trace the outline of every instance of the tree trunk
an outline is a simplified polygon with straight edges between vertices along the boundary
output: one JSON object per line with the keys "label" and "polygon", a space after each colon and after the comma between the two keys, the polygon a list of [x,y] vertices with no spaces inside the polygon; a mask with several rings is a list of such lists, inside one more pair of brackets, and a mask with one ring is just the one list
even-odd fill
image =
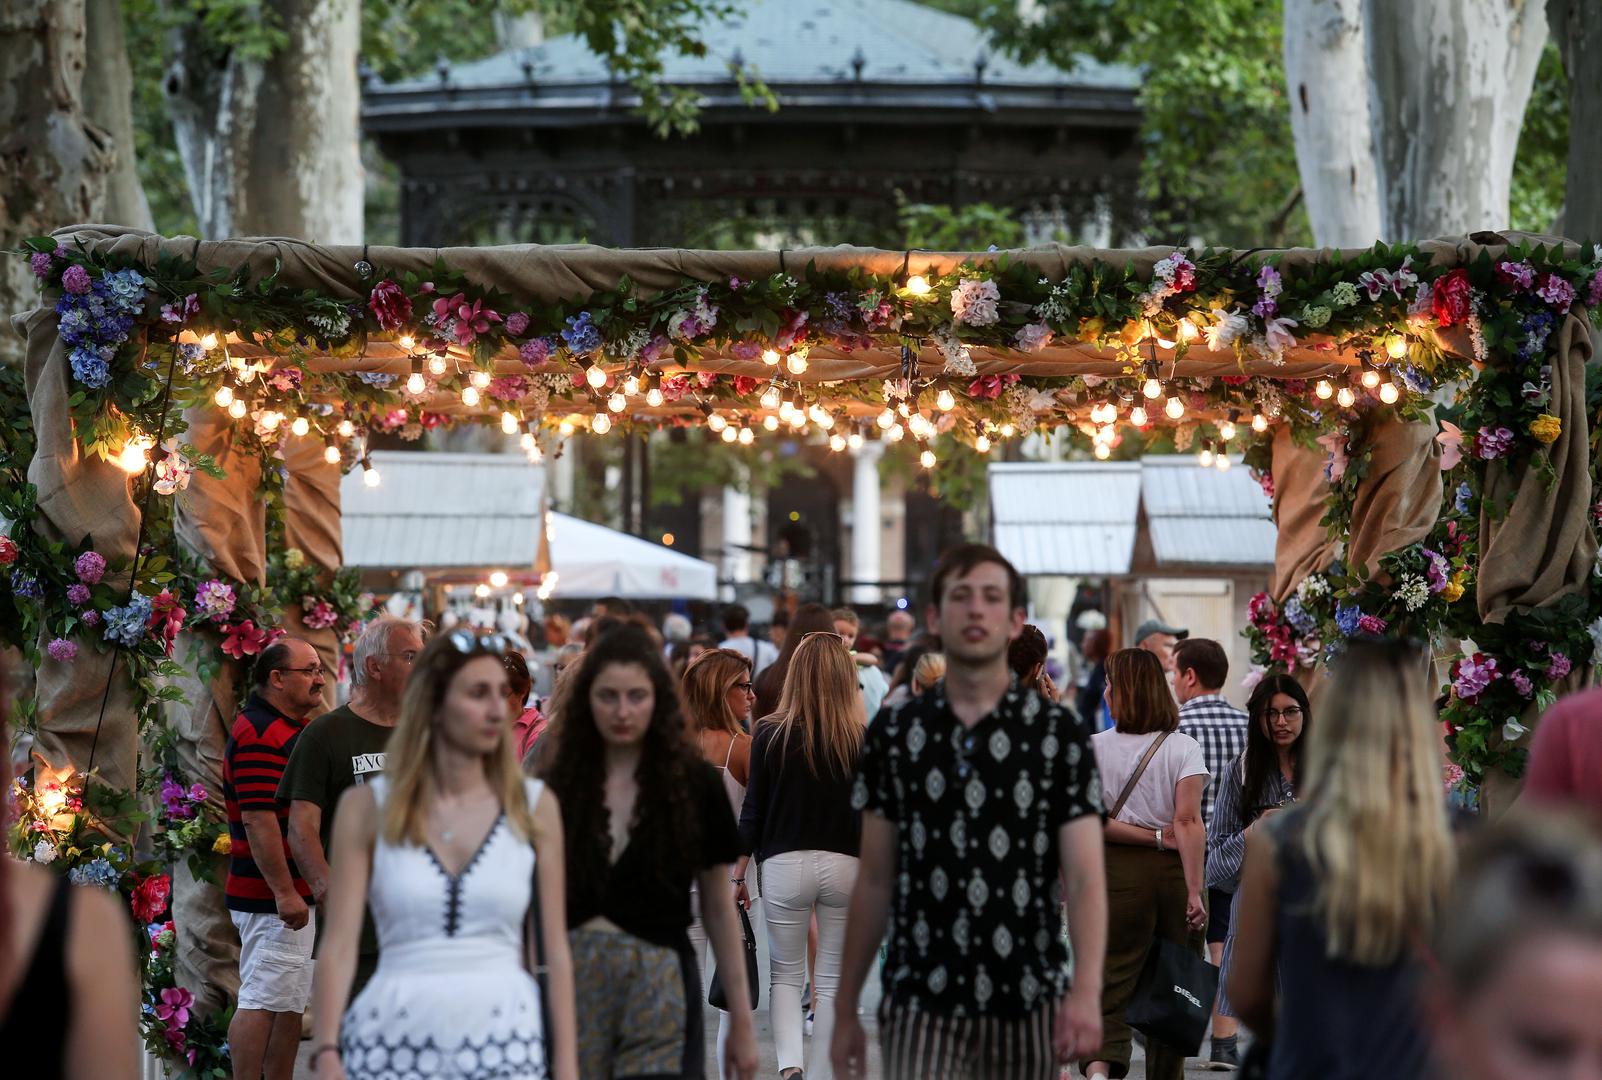
{"label": "tree trunk", "polygon": [[[0,8],[0,250],[15,250],[26,237],[44,234],[62,225],[95,220],[101,211],[113,159],[109,136],[86,116],[82,95],[86,60],[85,0],[7,0]],[[25,259],[0,258],[0,310],[19,313],[35,306],[36,286]],[[22,355],[22,343],[14,334],[0,334],[0,361],[15,362]]]}
{"label": "tree trunk", "polygon": [[1364,0],[1370,95],[1376,106],[1372,118],[1379,170],[1382,237],[1389,241],[1413,240],[1507,227],[1513,158],[1547,30],[1539,0]]}
{"label": "tree trunk", "polygon": [[1325,247],[1362,247],[1372,245],[1380,234],[1380,212],[1367,85],[1362,0],[1285,0],[1283,18],[1283,51],[1297,160],[1315,245]]}
{"label": "tree trunk", "polygon": [[357,49],[359,38],[359,0],[272,0],[271,9],[289,42],[264,62],[220,49],[205,37],[201,24],[191,19],[174,32],[165,91],[201,231],[210,238],[253,235],[291,236],[322,244],[359,244],[363,230],[363,176],[359,153]]}
{"label": "tree trunk", "polygon": [[1547,0],[1547,12],[1552,36],[1560,50],[1569,83],[1569,147],[1563,229],[1564,235],[1579,241],[1602,241],[1602,187],[1597,178],[1602,175],[1602,13],[1591,0]]}
{"label": "tree trunk", "polygon": [[114,155],[103,207],[96,220],[153,230],[151,212],[138,174],[132,115],[133,82],[123,25],[120,0],[87,0],[87,33],[89,54],[95,59],[84,72],[82,92],[85,115],[109,135]]}

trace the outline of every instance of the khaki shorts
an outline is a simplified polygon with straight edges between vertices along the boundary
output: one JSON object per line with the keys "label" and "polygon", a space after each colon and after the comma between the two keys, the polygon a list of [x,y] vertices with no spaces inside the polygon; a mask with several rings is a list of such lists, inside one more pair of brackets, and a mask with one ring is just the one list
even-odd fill
{"label": "khaki shorts", "polygon": [[313,946],[315,938],[315,914],[314,910],[309,913],[307,925],[299,930],[290,930],[275,913],[229,911],[241,941],[238,1009],[259,1010],[278,1013],[303,1013],[309,1003],[313,973]]}

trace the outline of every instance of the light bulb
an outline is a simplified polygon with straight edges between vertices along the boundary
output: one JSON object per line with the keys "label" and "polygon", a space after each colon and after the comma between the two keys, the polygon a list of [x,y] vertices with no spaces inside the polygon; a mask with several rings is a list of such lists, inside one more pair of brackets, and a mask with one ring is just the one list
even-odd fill
{"label": "light bulb", "polygon": [[482,583],[475,586],[474,593],[475,597],[479,599],[488,599],[490,592],[489,585]]}
{"label": "light bulb", "polygon": [[266,410],[259,414],[258,418],[258,422],[261,428],[270,432],[276,430],[282,420],[282,414],[272,410]]}
{"label": "light bulb", "polygon": [[620,392],[614,392],[608,399],[607,406],[610,411],[616,413],[621,413],[627,406],[627,398]]}
{"label": "light bulb", "polygon": [[925,277],[921,275],[911,275],[906,284],[906,291],[915,296],[923,296],[931,292],[931,286]]}
{"label": "light bulb", "polygon": [[778,366],[782,358],[779,352],[771,348],[763,351],[762,356],[763,362],[769,366]]}
{"label": "light bulb", "polygon": [[781,398],[780,391],[776,385],[770,384],[760,397],[759,402],[762,407],[768,409],[774,409],[779,406]]}
{"label": "light bulb", "polygon": [[117,463],[120,468],[132,475],[137,475],[145,470],[149,462],[147,450],[147,445],[141,436],[130,438],[119,455]]}
{"label": "light bulb", "polygon": [[937,461],[935,453],[929,449],[924,449],[920,455],[920,462],[923,468],[927,469],[931,469],[936,465]]}
{"label": "light bulb", "polygon": [[798,431],[806,426],[808,418],[804,410],[796,409],[792,411],[787,422],[794,429]]}
{"label": "light bulb", "polygon": [[214,396],[214,403],[220,408],[226,409],[234,400],[234,393],[232,387],[225,383],[219,387]]}
{"label": "light bulb", "polygon": [[571,419],[563,419],[558,425],[559,435],[565,438],[573,435],[576,429],[574,424]]}
{"label": "light bulb", "polygon": [[1011,422],[1004,422],[999,429],[999,434],[1004,438],[1012,438],[1017,430]]}
{"label": "light bulb", "polygon": [[1211,448],[1204,445],[1198,455],[1198,462],[1200,466],[1204,468],[1211,467],[1214,463],[1214,454]]}
{"label": "light bulb", "polygon": [[860,432],[853,431],[846,438],[848,448],[852,450],[860,450],[866,440]]}
{"label": "light bulb", "polygon": [[753,430],[748,426],[742,425],[738,434],[738,439],[741,445],[748,446],[754,442],[755,435]]}
{"label": "light bulb", "polygon": [[815,403],[807,408],[807,414],[812,421],[820,425],[824,425],[825,420],[830,420],[829,413],[819,404]]}
{"label": "light bulb", "polygon": [[905,430],[898,422],[886,430],[884,437],[887,441],[893,442],[897,442],[901,441],[905,434]]}
{"label": "light bulb", "polygon": [[336,443],[329,441],[325,448],[323,456],[326,463],[333,465],[338,465],[341,461],[341,451]]}
{"label": "light bulb", "polygon": [[1217,469],[1221,472],[1227,472],[1231,467],[1232,463],[1228,453],[1219,453],[1215,463]]}
{"label": "light bulb", "polygon": [[1232,440],[1236,437],[1237,431],[1236,425],[1232,422],[1226,420],[1220,423],[1218,427],[1220,438],[1227,442]]}
{"label": "light bulb", "polygon": [[605,385],[607,377],[605,371],[598,366],[592,365],[585,370],[585,378],[588,385],[592,388],[598,389]]}
{"label": "light bulb", "polygon": [[1386,350],[1389,356],[1394,359],[1401,359],[1407,355],[1408,345],[1405,338],[1394,334],[1386,341]]}
{"label": "light bulb", "polygon": [[496,589],[505,588],[509,580],[507,573],[498,570],[491,573],[488,580],[491,587]]}
{"label": "light bulb", "polygon": [[638,394],[640,386],[638,376],[631,375],[623,381],[621,390],[624,395],[632,397]]}
{"label": "light bulb", "polygon": [[780,420],[778,416],[774,414],[769,414],[764,417],[762,422],[764,429],[769,432],[773,432],[777,431],[780,425]]}
{"label": "light bulb", "polygon": [[343,419],[337,424],[336,431],[341,438],[351,438],[355,432],[355,428],[353,422],[348,419]]}
{"label": "light bulb", "polygon": [[1198,337],[1200,332],[1194,323],[1185,318],[1178,323],[1178,335],[1180,340],[1188,343],[1194,341]]}
{"label": "light bulb", "polygon": [[524,432],[520,438],[519,444],[521,449],[528,453],[532,453],[536,451],[537,445],[535,437],[532,432]]}
{"label": "light bulb", "polygon": [[1267,431],[1268,426],[1268,421],[1266,417],[1260,413],[1253,415],[1251,423],[1253,431],[1260,434]]}
{"label": "light bulb", "polygon": [[297,416],[291,423],[291,431],[294,436],[299,437],[305,437],[309,432],[310,425],[308,420],[302,416]]}
{"label": "light bulb", "polygon": [[795,412],[795,407],[792,401],[787,398],[780,402],[777,414],[782,421],[788,421]]}
{"label": "light bulb", "polygon": [[707,419],[707,424],[710,430],[714,432],[721,432],[727,428],[727,420],[722,414],[714,412]]}
{"label": "light bulb", "polygon": [[469,375],[469,384],[480,390],[486,389],[492,380],[489,373],[480,369],[475,369]]}
{"label": "light bulb", "polygon": [[409,376],[405,385],[406,391],[413,396],[420,395],[426,390],[427,384],[425,377],[421,372],[413,372]]}
{"label": "light bulb", "polygon": [[403,334],[397,340],[398,345],[403,349],[409,351],[413,349],[415,345],[415,340],[410,334]]}
{"label": "light bulb", "polygon": [[208,352],[214,350],[218,344],[218,339],[216,333],[207,333],[200,339],[200,345],[202,349]]}
{"label": "light bulb", "polygon": [[1101,441],[1110,444],[1114,439],[1116,435],[1116,427],[1110,424],[1102,427],[1098,432],[1098,436]]}
{"label": "light bulb", "polygon": [[899,400],[896,405],[896,412],[902,418],[910,418],[912,411],[908,401],[904,400]]}
{"label": "light bulb", "polygon": [[1371,368],[1364,371],[1361,377],[1362,384],[1365,388],[1372,389],[1378,387],[1381,381],[1380,373],[1376,370]]}
{"label": "light bulb", "polygon": [[847,441],[845,437],[837,433],[830,435],[829,441],[829,445],[832,452],[839,453],[844,451],[847,446]]}
{"label": "light bulb", "polygon": [[248,408],[245,401],[236,397],[232,402],[228,408],[228,412],[231,417],[235,419],[241,419],[247,414]]}
{"label": "light bulb", "polygon": [[1137,427],[1144,427],[1147,423],[1149,418],[1147,411],[1143,406],[1137,405],[1131,409],[1129,416],[1129,420],[1131,424]]}
{"label": "light bulb", "polygon": [[1316,384],[1315,389],[1315,393],[1317,397],[1323,400],[1327,400],[1333,396],[1333,388],[1330,382],[1326,379],[1320,379]]}
{"label": "light bulb", "polygon": [[1094,447],[1093,453],[1096,458],[1100,460],[1107,460],[1110,456],[1111,451],[1109,446],[1103,443],[1097,443]]}
{"label": "light bulb", "polygon": [[645,398],[647,405],[653,408],[661,407],[664,403],[664,396],[662,390],[658,387],[652,387],[647,392]]}
{"label": "light bulb", "polygon": [[1176,341],[1153,335],[1158,346],[1164,349],[1174,349]]}
{"label": "light bulb", "polygon": [[880,428],[887,431],[892,425],[896,423],[896,414],[891,408],[886,408],[877,419],[877,423]]}
{"label": "light bulb", "polygon": [[501,415],[501,427],[504,433],[510,435],[518,433],[519,424],[518,418],[510,411],[503,411]]}
{"label": "light bulb", "polygon": [[591,430],[596,434],[603,435],[610,431],[612,424],[608,415],[603,411],[599,411],[594,414],[591,424]]}
{"label": "light bulb", "polygon": [[974,444],[975,450],[980,453],[987,453],[991,448],[991,441],[987,435],[981,433],[977,437]]}
{"label": "light bulb", "polygon": [[474,408],[478,406],[480,402],[480,396],[478,390],[471,385],[463,388],[461,392],[461,398],[463,405],[469,408]]}
{"label": "light bulb", "polygon": [[1171,395],[1167,400],[1165,406],[1165,413],[1169,418],[1177,420],[1183,416],[1185,409],[1184,404],[1180,398]]}
{"label": "light bulb", "polygon": [[935,395],[935,407],[942,412],[949,412],[957,407],[957,399],[951,396],[951,391],[942,386],[939,393]]}
{"label": "light bulb", "polygon": [[738,430],[730,426],[725,426],[721,432],[721,438],[726,443],[734,443],[738,437]]}
{"label": "light bulb", "polygon": [[427,366],[430,373],[436,376],[443,376],[447,370],[448,366],[446,357],[436,354],[427,360]]}
{"label": "light bulb", "polygon": [[1386,404],[1394,404],[1399,400],[1400,392],[1397,386],[1392,382],[1384,382],[1379,389],[1379,394],[1380,400]]}
{"label": "light bulb", "polygon": [[1142,395],[1149,400],[1154,400],[1160,396],[1162,392],[1162,383],[1157,379],[1153,377],[1145,380],[1142,387]]}
{"label": "light bulb", "polygon": [[377,469],[373,467],[369,459],[364,459],[363,464],[363,479],[365,486],[372,488],[379,486],[381,479],[380,475]]}
{"label": "light bulb", "polygon": [[786,369],[793,375],[800,375],[806,372],[808,367],[807,358],[801,351],[790,353],[786,361]]}
{"label": "light bulb", "polygon": [[1355,403],[1355,394],[1349,386],[1343,386],[1337,391],[1336,398],[1338,405],[1342,408],[1351,408]]}

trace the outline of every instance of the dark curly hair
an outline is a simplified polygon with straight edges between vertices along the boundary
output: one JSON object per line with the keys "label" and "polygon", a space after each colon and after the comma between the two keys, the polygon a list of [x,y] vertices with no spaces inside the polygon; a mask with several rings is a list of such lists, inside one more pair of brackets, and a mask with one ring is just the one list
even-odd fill
{"label": "dark curly hair", "polygon": [[559,800],[564,824],[569,908],[597,909],[610,864],[609,812],[605,800],[605,746],[591,710],[590,691],[599,674],[611,664],[640,665],[653,685],[654,705],[636,774],[639,789],[629,833],[631,842],[638,841],[654,876],[666,885],[676,879],[679,867],[699,865],[699,799],[690,796],[695,771],[703,766],[699,751],[689,737],[674,682],[654,639],[637,625],[621,624],[595,639],[553,698],[548,732],[549,752],[540,759],[539,771]]}
{"label": "dark curly hair", "polygon": [[1275,673],[1265,676],[1254,688],[1247,705],[1249,719],[1247,743],[1245,754],[1241,813],[1243,821],[1249,824],[1266,808],[1266,791],[1270,773],[1278,770],[1278,752],[1272,739],[1264,730],[1264,717],[1275,696],[1282,694],[1290,697],[1303,711],[1303,725],[1301,733],[1291,748],[1293,760],[1293,788],[1301,795],[1305,752],[1313,722],[1310,703],[1305,690],[1295,678],[1287,674]]}

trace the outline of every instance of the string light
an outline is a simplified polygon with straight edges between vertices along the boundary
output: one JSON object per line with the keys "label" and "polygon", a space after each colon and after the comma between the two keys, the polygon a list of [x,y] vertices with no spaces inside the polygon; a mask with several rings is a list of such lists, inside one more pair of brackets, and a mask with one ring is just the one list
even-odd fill
{"label": "string light", "polygon": [[492,380],[489,373],[481,369],[476,369],[469,373],[469,382],[471,386],[481,391],[487,388]]}
{"label": "string light", "polygon": [[799,350],[787,356],[786,368],[791,374],[799,376],[808,370],[808,361],[805,352]]}
{"label": "string light", "polygon": [[1015,426],[1010,422],[1004,422],[999,429],[999,434],[1004,438],[1012,438],[1016,432]]}
{"label": "string light", "polygon": [[1251,425],[1253,431],[1260,434],[1266,432],[1269,425],[1266,417],[1262,413],[1257,413],[1252,416]]}
{"label": "string light", "polygon": [[939,391],[936,398],[936,405],[937,409],[943,412],[949,412],[954,409],[956,403],[954,397],[948,388],[942,387]]}
{"label": "string light", "polygon": [[147,436],[133,435],[125,444],[118,458],[117,464],[124,472],[134,475],[144,472],[149,463],[148,452],[153,443]]}
{"label": "string light", "polygon": [[470,408],[474,408],[478,406],[480,402],[480,396],[478,391],[473,385],[468,385],[461,390],[461,400],[464,406]]}
{"label": "string light", "polygon": [[775,409],[780,405],[781,394],[777,384],[770,383],[761,396],[759,400],[760,405],[766,409]]}
{"label": "string light", "polygon": [[596,434],[603,435],[610,431],[612,424],[611,419],[603,409],[597,409],[591,421],[591,430]]}
{"label": "string light", "polygon": [[1129,422],[1136,427],[1143,427],[1147,424],[1149,419],[1147,411],[1143,406],[1137,405],[1130,410],[1129,418]]}
{"label": "string light", "polygon": [[362,459],[363,479],[365,486],[372,488],[379,486],[381,479],[379,472],[373,465],[369,456],[364,454]]}
{"label": "string light", "polygon": [[723,431],[727,428],[728,424],[727,419],[719,413],[713,412],[707,419],[708,428],[715,433]]}
{"label": "string light", "polygon": [[1110,456],[1111,452],[1110,448],[1107,444],[1099,442],[1095,444],[1093,451],[1095,457],[1099,460],[1107,460]]}
{"label": "string light", "polygon": [[1180,340],[1187,343],[1193,342],[1198,337],[1200,332],[1194,323],[1185,318],[1178,323],[1178,335]]}
{"label": "string light", "polygon": [[746,446],[751,446],[755,439],[754,431],[746,424],[743,423],[738,433],[738,440],[741,445]]}
{"label": "string light", "polygon": [[1336,399],[1339,406],[1344,409],[1350,409],[1355,403],[1355,395],[1352,389],[1348,386],[1342,386],[1338,391],[1336,395]]}
{"label": "string light", "polygon": [[1183,401],[1176,396],[1171,396],[1167,398],[1165,406],[1165,413],[1169,418],[1177,420],[1183,416],[1185,409]]}
{"label": "string light", "polygon": [[307,418],[303,416],[297,416],[291,423],[290,427],[292,434],[296,437],[304,437],[309,433],[310,425]]}
{"label": "string light", "polygon": [[1315,389],[1315,393],[1317,397],[1323,400],[1327,400],[1331,398],[1334,392],[1331,383],[1326,379],[1320,379],[1316,384]]}
{"label": "string light", "polygon": [[987,434],[981,433],[976,437],[974,445],[976,451],[980,453],[987,453],[991,448],[991,441]]}
{"label": "string light", "polygon": [[1210,443],[1204,442],[1198,455],[1198,462],[1202,468],[1212,467],[1214,463],[1214,452],[1211,447]]}
{"label": "string light", "polygon": [[661,374],[654,371],[649,373],[647,380],[646,402],[649,407],[656,408],[661,407],[665,400],[661,387]]}
{"label": "string light", "polygon": [[1393,335],[1386,340],[1386,353],[1393,359],[1403,359],[1408,353],[1408,344],[1406,338],[1399,335]]}
{"label": "string light", "polygon": [[564,418],[558,425],[559,435],[565,438],[573,435],[576,429],[572,420],[568,418]]}
{"label": "string light", "polygon": [[852,451],[860,450],[864,444],[865,440],[861,432],[853,430],[846,438],[847,445]]}
{"label": "string light", "polygon": [[262,412],[258,415],[258,422],[262,429],[269,432],[277,430],[283,418],[282,414],[270,409]]}
{"label": "string light", "polygon": [[833,433],[829,439],[829,445],[832,452],[837,453],[843,452],[847,447],[848,443],[846,438],[838,433]]}
{"label": "string light", "polygon": [[922,275],[911,275],[906,284],[906,290],[909,294],[920,297],[928,294],[931,290],[930,282]]}
{"label": "string light", "polygon": [[200,345],[203,350],[209,352],[217,348],[218,340],[216,333],[206,333],[200,340]]}
{"label": "string light", "polygon": [[1219,437],[1226,442],[1232,441],[1236,437],[1237,431],[1236,425],[1231,421],[1228,420],[1221,422],[1218,426]]}
{"label": "string light", "polygon": [[477,599],[487,599],[491,593],[488,585],[484,583],[479,583],[474,590],[474,594]]}
{"label": "string light", "polygon": [[588,385],[594,389],[599,389],[604,386],[607,380],[607,376],[604,370],[593,364],[587,364],[585,372],[585,378]]}
{"label": "string light", "polygon": [[354,436],[355,432],[355,428],[353,422],[347,418],[340,421],[336,428],[336,432],[340,438],[348,439]]}
{"label": "string light", "polygon": [[423,358],[415,355],[412,359],[412,373],[406,377],[406,392],[414,396],[428,389],[428,380],[423,377]]}
{"label": "string light", "polygon": [[442,376],[446,373],[448,366],[447,360],[445,356],[441,354],[435,354],[428,359],[427,366],[430,373],[437,377]]}
{"label": "string light", "polygon": [[1377,388],[1381,382],[1381,376],[1378,370],[1372,367],[1365,366],[1361,379],[1362,385],[1366,388],[1371,390]]}
{"label": "string light", "polygon": [[403,334],[397,340],[398,345],[403,349],[409,352],[415,347],[415,340],[410,334]]}
{"label": "string light", "polygon": [[920,455],[920,462],[923,468],[928,469],[934,468],[937,462],[936,455],[932,449],[925,448]]}
{"label": "string light", "polygon": [[763,419],[762,424],[765,430],[771,433],[777,431],[780,425],[780,420],[778,416],[774,414],[768,414]]}
{"label": "string light", "polygon": [[526,452],[532,454],[537,450],[537,443],[534,435],[531,431],[522,433],[519,442],[520,448]]}
{"label": "string light", "polygon": [[234,392],[231,386],[225,381],[218,389],[214,396],[214,403],[220,408],[226,409],[234,400]]}
{"label": "string light", "polygon": [[621,390],[610,395],[607,401],[607,408],[614,413],[620,413],[626,409],[627,405],[627,399]]}
{"label": "string light", "polygon": [[503,571],[498,570],[493,572],[489,576],[489,585],[493,588],[498,589],[505,588],[509,580],[508,575]]}
{"label": "string light", "polygon": [[726,443],[734,443],[738,437],[738,430],[731,426],[726,426],[721,429],[721,434],[722,440]]}
{"label": "string light", "polygon": [[506,410],[501,413],[500,421],[503,432],[508,435],[517,434],[519,427],[519,421],[517,416],[510,410]]}
{"label": "string light", "polygon": [[1379,394],[1380,400],[1386,404],[1395,404],[1399,399],[1400,395],[1400,391],[1393,381],[1384,381],[1379,388]]}
{"label": "string light", "polygon": [[241,419],[246,416],[248,409],[246,402],[242,398],[235,397],[228,408],[228,412],[231,417],[235,419]]}
{"label": "string light", "polygon": [[799,408],[793,408],[787,421],[792,428],[798,431],[805,427],[808,419],[805,411]]}
{"label": "string light", "polygon": [[1232,465],[1232,461],[1228,453],[1222,451],[1218,453],[1215,464],[1219,472],[1228,472]]}
{"label": "string light", "polygon": [[622,393],[628,397],[632,397],[638,395],[640,388],[638,376],[630,374],[624,381],[622,385]]}
{"label": "string light", "polygon": [[905,434],[905,430],[900,423],[895,423],[885,431],[884,438],[888,441],[893,442],[897,442],[901,441]]}
{"label": "string light", "polygon": [[891,408],[886,408],[877,419],[877,424],[880,429],[887,430],[896,423],[896,414]]}
{"label": "string light", "polygon": [[325,448],[323,456],[326,463],[333,465],[338,465],[341,461],[341,452],[337,442],[333,436],[331,435],[325,437]]}
{"label": "string light", "polygon": [[763,351],[762,358],[765,364],[769,366],[776,367],[780,364],[782,358],[780,353],[776,350],[770,348]]}

